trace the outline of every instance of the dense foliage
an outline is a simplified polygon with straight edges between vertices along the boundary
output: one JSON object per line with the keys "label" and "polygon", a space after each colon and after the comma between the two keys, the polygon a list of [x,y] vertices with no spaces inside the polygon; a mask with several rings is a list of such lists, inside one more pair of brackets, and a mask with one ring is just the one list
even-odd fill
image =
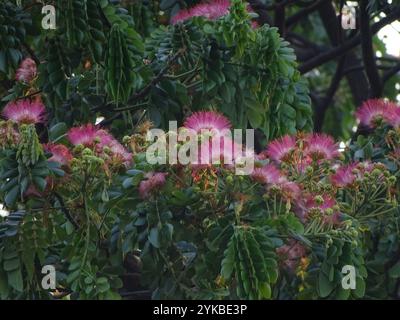
{"label": "dense foliage", "polygon": [[[31,3],[22,8],[13,1],[0,2],[0,80],[3,86],[0,128],[0,200],[7,214],[0,218],[0,299],[118,299],[126,296],[155,298],[244,299],[306,299],[395,298],[399,296],[400,268],[398,186],[400,138],[400,107],[383,100],[369,100],[356,115],[365,129],[342,151],[330,136],[312,133],[311,108],[307,82],[299,73],[293,49],[280,36],[277,28],[257,23],[253,8],[241,0],[217,0],[185,9],[175,5],[175,1],[140,1],[132,3],[105,0],[55,1],[57,30],[41,29],[41,6]],[[224,150],[217,154],[220,164],[150,164],[146,155],[152,143],[146,138],[153,127],[167,129],[169,120],[177,120],[181,130],[195,130],[200,143],[207,139],[199,129],[257,129],[256,151],[248,150],[255,159],[255,170],[249,175],[236,175],[233,165],[226,164]],[[43,265],[54,265],[57,274],[56,289],[42,289]],[[356,289],[350,290],[341,287],[344,265],[353,265],[356,271]],[[166,130],[165,141],[170,144],[174,133]],[[168,22],[160,10],[165,10],[173,18]],[[176,149],[183,150],[185,143],[180,142]]]}

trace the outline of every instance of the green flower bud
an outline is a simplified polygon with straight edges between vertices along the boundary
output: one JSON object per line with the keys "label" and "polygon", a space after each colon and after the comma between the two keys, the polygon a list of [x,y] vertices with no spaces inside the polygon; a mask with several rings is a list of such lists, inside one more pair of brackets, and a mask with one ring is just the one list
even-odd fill
{"label": "green flower bud", "polygon": [[78,153],[82,152],[82,151],[84,148],[85,147],[81,144],[79,144],[75,146],[73,150],[73,152]]}
{"label": "green flower bud", "polygon": [[377,168],[376,168],[371,172],[373,173],[371,173],[373,177],[377,177],[381,174],[381,170]]}
{"label": "green flower bud", "polygon": [[388,178],[388,182],[391,184],[395,184],[397,179],[396,178],[395,176],[391,176]]}
{"label": "green flower bud", "polygon": [[103,151],[104,153],[109,155],[110,153],[111,155],[111,150],[108,146],[104,146],[103,149]]}
{"label": "green flower bud", "polygon": [[312,166],[308,166],[306,169],[306,173],[308,174],[312,174],[313,172],[314,171]]}
{"label": "green flower bud", "polygon": [[227,176],[226,180],[227,184],[231,185],[232,183],[233,185],[233,178],[230,174],[229,176]]}
{"label": "green flower bud", "polygon": [[93,153],[91,149],[87,148],[86,148],[82,151],[82,155],[85,156],[89,156],[93,155]]}
{"label": "green flower bud", "polygon": [[130,142],[131,138],[130,136],[124,136],[122,140],[123,143],[126,144]]}
{"label": "green flower bud", "polygon": [[77,166],[78,164],[79,166],[80,161],[78,159],[74,158],[70,161],[70,165],[73,167]]}
{"label": "green flower bud", "polygon": [[332,215],[334,211],[333,210],[332,208],[327,208],[325,211],[326,214],[328,215]]}
{"label": "green flower bud", "polygon": [[314,200],[316,204],[320,205],[324,203],[324,200],[322,196],[318,195],[319,196],[314,197]]}

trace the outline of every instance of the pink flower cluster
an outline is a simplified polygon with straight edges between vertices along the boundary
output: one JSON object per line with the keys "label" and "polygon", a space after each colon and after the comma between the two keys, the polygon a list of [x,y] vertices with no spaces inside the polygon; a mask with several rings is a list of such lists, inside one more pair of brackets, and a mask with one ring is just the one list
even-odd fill
{"label": "pink flower cluster", "polygon": [[289,181],[287,177],[277,168],[272,164],[267,164],[260,168],[255,168],[251,176],[254,180],[266,186],[268,191],[272,189],[272,188],[279,189],[284,198],[289,200],[291,199],[295,199],[300,196],[301,191],[299,186],[294,182]]}
{"label": "pink flower cluster", "polygon": [[185,21],[193,17],[199,17],[201,16],[211,20],[214,20],[229,13],[230,4],[230,0],[212,0],[208,4],[207,2],[198,4],[188,9],[183,9],[179,10],[177,14],[171,18],[171,23],[174,24]]}
{"label": "pink flower cluster", "polygon": [[379,126],[382,122],[390,125],[396,128],[400,128],[400,107],[394,103],[383,99],[371,99],[364,102],[361,106],[356,112],[356,116],[362,125],[372,128]]}
{"label": "pink flower cluster", "polygon": [[103,156],[107,157],[113,163],[120,163],[129,166],[132,160],[132,154],[127,151],[110,133],[103,129],[99,129],[91,124],[88,124],[77,127],[71,128],[68,133],[68,138],[70,142],[74,145],[84,145],[85,147],[94,148],[94,150]]}
{"label": "pink flower cluster", "polygon": [[333,175],[331,175],[330,179],[333,185],[338,188],[342,188],[351,187],[355,186],[356,182],[364,178],[367,173],[371,173],[375,168],[381,168],[385,166],[380,163],[372,163],[368,161],[356,163],[351,163],[346,165],[340,166]]}
{"label": "pink flower cluster", "polygon": [[[232,140],[231,136],[226,134],[231,132],[231,123],[225,116],[217,112],[211,111],[201,111],[194,113],[185,120],[183,129],[193,131],[193,135],[197,135],[201,142],[199,147],[198,164],[193,165],[194,168],[198,169],[206,167],[213,163],[218,162],[228,167],[233,165],[238,158],[245,155],[249,156],[254,154],[251,150],[247,150],[241,145]],[[212,137],[205,137],[201,138],[205,131],[211,133]],[[215,138],[218,144],[219,140],[219,146],[217,149],[213,144]]]}
{"label": "pink flower cluster", "polygon": [[157,172],[148,172],[145,176],[146,179],[140,182],[139,187],[139,193],[143,200],[144,199],[149,198],[152,194],[161,189],[164,185],[166,181],[166,179],[167,173]]}
{"label": "pink flower cluster", "polygon": [[307,256],[306,247],[299,242],[292,239],[291,239],[288,244],[286,244],[280,247],[276,250],[284,268],[291,272],[294,272],[299,264],[300,263],[300,259]]}
{"label": "pink flower cluster", "polygon": [[19,124],[33,124],[42,123],[46,121],[45,107],[40,100],[20,99],[22,100],[13,101],[9,102],[4,108],[2,112],[3,117]]}
{"label": "pink flower cluster", "polygon": [[30,58],[25,58],[21,63],[19,67],[16,72],[15,79],[18,81],[26,83],[30,83],[37,75],[37,69],[35,61]]}
{"label": "pink flower cluster", "polygon": [[[295,212],[302,221],[309,219],[311,212],[316,212],[323,217],[324,222],[330,224],[340,224],[340,213],[333,210],[337,205],[334,196],[324,192],[318,193],[310,192],[303,182],[300,182],[307,173],[310,168],[311,172],[321,170],[321,163],[326,163],[327,167],[322,165],[325,171],[318,179],[322,179],[329,175],[329,170],[340,157],[341,155],[333,138],[324,134],[319,134],[311,133],[309,134],[300,134],[297,136],[291,136],[287,135],[270,142],[265,151],[261,152],[257,158],[260,164],[268,162],[255,169],[251,176],[253,180],[265,185],[267,191],[271,191],[278,192],[278,195],[287,202],[292,203]],[[332,179],[336,181],[349,179],[347,167],[342,167]],[[315,199],[319,199],[321,201],[316,203]]]}
{"label": "pink flower cluster", "polygon": [[70,161],[71,161],[73,157],[71,153],[68,148],[64,145],[60,144],[49,143],[44,145],[43,146],[44,150],[52,154],[52,155],[48,160],[48,161],[52,161],[60,163],[60,165],[68,165]]}
{"label": "pink flower cluster", "polygon": [[201,130],[206,129],[212,130],[216,130],[220,132],[231,129],[231,124],[229,120],[223,115],[217,112],[209,111],[202,111],[194,113],[186,119],[184,123],[184,127],[193,130],[197,133],[201,133]]}
{"label": "pink flower cluster", "polygon": [[266,155],[277,163],[294,161],[293,152],[296,150],[302,149],[302,156],[301,163],[298,163],[299,165],[312,163],[312,161],[325,160],[331,160],[339,157],[340,155],[338,147],[333,138],[325,134],[318,134],[314,133],[305,135],[304,139],[297,141],[295,136],[285,136],[272,141],[267,148]]}
{"label": "pink flower cluster", "polygon": [[[182,9],[177,12],[171,19],[171,23],[174,24],[188,20],[194,17],[203,17],[210,20],[215,20],[230,13],[229,10],[231,5],[230,0],[210,0],[199,4],[187,9]],[[252,28],[255,29],[259,27],[258,21],[252,20],[251,23]],[[250,13],[254,12],[254,11],[249,4],[246,9]]]}
{"label": "pink flower cluster", "polygon": [[[384,181],[384,174],[385,166],[381,163],[373,163],[368,161],[345,164],[340,162],[341,155],[332,137],[322,134],[300,134],[296,136],[285,136],[272,141],[262,153],[258,155],[257,160],[258,167],[254,171],[251,176],[253,180],[264,185],[268,193],[272,191],[287,203],[290,202],[294,213],[305,223],[315,215],[322,217],[322,221],[326,224],[337,226],[341,224],[342,215],[339,210],[339,204],[336,199],[336,192],[340,189],[357,190],[368,177],[368,183],[372,182],[379,183]],[[323,189],[315,188],[319,184],[328,188]]]}

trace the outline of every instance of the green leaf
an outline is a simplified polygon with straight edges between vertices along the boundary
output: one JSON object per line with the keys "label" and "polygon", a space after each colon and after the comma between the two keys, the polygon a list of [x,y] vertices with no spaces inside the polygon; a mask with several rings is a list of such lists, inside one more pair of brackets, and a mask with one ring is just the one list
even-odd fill
{"label": "green leaf", "polygon": [[66,133],[68,129],[66,124],[62,122],[60,123],[58,123],[50,128],[49,131],[49,140],[55,143],[65,136]]}
{"label": "green leaf", "polygon": [[8,192],[4,200],[7,206],[12,206],[15,202],[19,194],[20,188],[18,185],[16,185]]}
{"label": "green leaf", "polygon": [[20,269],[17,269],[7,273],[9,285],[17,291],[22,292],[23,290],[23,281],[22,274]]}
{"label": "green leaf", "polygon": [[5,273],[0,270],[0,299],[5,300],[9,293],[9,288],[6,273]]}
{"label": "green leaf", "polygon": [[254,128],[259,128],[261,125],[263,120],[262,113],[258,110],[257,110],[250,108],[248,111],[247,115],[251,126]]}
{"label": "green leaf", "polygon": [[365,282],[363,278],[359,277],[357,277],[356,280],[356,287],[354,291],[355,296],[358,298],[362,298],[365,294]]}
{"label": "green leaf", "polygon": [[227,280],[231,278],[234,269],[235,249],[234,242],[233,240],[234,234],[228,244],[228,246],[225,251],[224,253],[224,257],[221,263],[221,276],[225,279]]}
{"label": "green leaf", "polygon": [[332,281],[328,281],[330,280],[323,274],[325,273],[320,272],[319,275],[318,285],[319,293],[322,298],[328,297],[333,290],[334,289],[334,285]]}
{"label": "green leaf", "polygon": [[124,189],[127,189],[133,186],[132,180],[134,179],[130,177],[130,178],[125,179],[123,182],[123,184],[122,184]]}
{"label": "green leaf", "polygon": [[338,300],[347,300],[349,298],[351,291],[350,289],[344,289],[341,287],[340,286],[337,290],[335,297]]}
{"label": "green leaf", "polygon": [[7,271],[12,271],[17,269],[20,268],[20,260],[18,258],[14,258],[16,259],[6,260],[4,261],[3,266],[4,270]]}
{"label": "green leaf", "polygon": [[38,187],[39,191],[43,192],[45,190],[47,183],[47,181],[43,178],[39,176],[34,176],[33,178],[34,184]]}
{"label": "green leaf", "polygon": [[398,262],[392,267],[391,267],[388,273],[389,277],[394,278],[399,278],[400,276],[400,262]]}
{"label": "green leaf", "polygon": [[149,241],[154,247],[159,248],[160,248],[159,235],[159,231],[157,227],[153,227],[150,231],[149,236],[148,234],[148,239]]}
{"label": "green leaf", "polygon": [[0,71],[6,73],[7,71],[7,63],[6,58],[5,51],[2,51],[1,49],[0,54]]}
{"label": "green leaf", "polygon": [[268,299],[272,298],[271,297],[271,293],[272,291],[270,286],[269,283],[265,282],[261,284],[260,283],[258,290],[259,288],[259,293],[261,298]]}

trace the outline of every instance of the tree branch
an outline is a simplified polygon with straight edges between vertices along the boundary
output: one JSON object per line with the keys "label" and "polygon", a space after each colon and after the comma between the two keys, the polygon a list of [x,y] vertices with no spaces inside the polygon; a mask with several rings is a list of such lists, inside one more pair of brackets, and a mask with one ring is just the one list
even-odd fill
{"label": "tree branch", "polygon": [[323,4],[326,2],[331,1],[329,0],[319,0],[302,10],[296,13],[289,17],[288,18],[286,21],[286,28],[292,27],[295,24],[311,13],[316,10]]}
{"label": "tree branch", "polygon": [[360,5],[360,18],[361,40],[362,54],[365,68],[367,76],[369,81],[370,87],[370,98],[376,98],[381,97],[383,89],[382,84],[378,70],[376,65],[375,56],[373,49],[372,40],[372,36],[369,21],[369,16],[367,6],[368,5],[367,0],[361,0]]}
{"label": "tree branch", "polygon": [[400,63],[399,63],[391,69],[385,72],[382,77],[382,81],[383,83],[387,81],[393,76],[400,72]]}
{"label": "tree branch", "polygon": [[54,192],[54,197],[56,198],[60,205],[60,209],[63,213],[69,222],[73,225],[75,229],[79,229],[79,225],[74,219],[66,207],[62,197],[58,194],[59,193]]}
{"label": "tree branch", "polygon": [[29,47],[29,45],[24,42],[22,44],[25,49],[29,54],[33,60],[34,60],[37,65],[41,64],[39,59],[35,54],[33,50]]}
{"label": "tree branch", "polygon": [[[344,54],[348,51],[358,46],[361,42],[361,38],[360,33],[352,38],[346,41],[341,45],[319,55],[313,58],[299,66],[299,71],[303,74],[327,62]],[[393,8],[392,12],[371,27],[371,34],[375,34],[381,29],[385,26],[400,18],[400,7],[398,6]]]}
{"label": "tree branch", "polygon": [[328,90],[325,97],[321,102],[321,103],[317,105],[315,112],[314,129],[317,132],[321,132],[326,112],[331,103],[334,96],[338,88],[343,75],[343,69],[345,65],[346,61],[346,56],[343,56],[339,61],[334,75],[332,78],[330,86]]}
{"label": "tree branch", "polygon": [[275,10],[280,7],[284,7],[289,5],[294,4],[297,2],[300,2],[300,0],[276,0],[278,1],[274,4],[268,6],[264,6],[266,7],[266,10]]}
{"label": "tree branch", "polygon": [[276,0],[277,2],[275,5],[275,10],[274,23],[276,27],[278,27],[281,37],[285,37],[285,0]]}
{"label": "tree branch", "polygon": [[171,66],[172,63],[182,54],[185,49],[179,49],[166,63],[166,64],[152,80],[145,87],[135,94],[128,100],[128,104],[133,104],[144,97],[149,93],[153,86],[163,79],[164,76]]}
{"label": "tree branch", "polygon": [[267,11],[269,10],[268,7],[259,0],[248,0],[248,2],[253,10],[260,16],[257,18],[257,22],[261,25],[265,24],[272,25],[273,25],[273,22],[268,12]]}
{"label": "tree branch", "polygon": [[[341,19],[337,15],[336,9],[331,2],[326,2],[321,5],[318,10],[322,22],[326,31],[331,44],[335,47],[342,45],[345,39],[341,25]],[[363,70],[359,70],[356,72],[350,73],[346,73],[346,78],[352,94],[354,103],[355,105],[359,105],[368,98],[368,80]],[[353,52],[346,53],[346,61],[344,69],[360,64],[360,58]]]}

